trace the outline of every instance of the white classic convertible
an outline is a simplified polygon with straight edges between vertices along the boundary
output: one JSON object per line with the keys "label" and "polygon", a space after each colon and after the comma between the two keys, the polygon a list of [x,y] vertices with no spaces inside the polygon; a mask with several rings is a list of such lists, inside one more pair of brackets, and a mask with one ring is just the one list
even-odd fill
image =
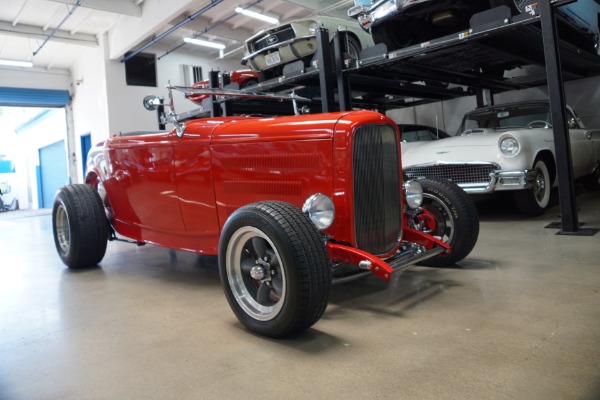
{"label": "white classic convertible", "polygon": [[[429,142],[413,142],[403,148],[402,159],[405,174],[408,178],[429,177],[445,178],[454,181],[469,194],[487,194],[499,191],[514,191],[517,207],[524,215],[540,215],[549,204],[552,187],[557,184],[554,140],[551,121],[551,110],[547,101],[531,101],[493,106],[477,109],[465,115],[457,136]],[[567,119],[569,128],[574,178],[581,179],[588,189],[600,189],[600,129],[587,129],[572,108],[567,106]]]}

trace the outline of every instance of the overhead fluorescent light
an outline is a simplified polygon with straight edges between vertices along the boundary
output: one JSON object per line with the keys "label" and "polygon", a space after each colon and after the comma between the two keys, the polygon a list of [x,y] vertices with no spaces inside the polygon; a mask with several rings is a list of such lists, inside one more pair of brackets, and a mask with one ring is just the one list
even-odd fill
{"label": "overhead fluorescent light", "polygon": [[19,67],[24,67],[29,68],[33,67],[33,62],[29,61],[22,61],[12,60],[0,59],[0,65],[10,66]]}
{"label": "overhead fluorescent light", "polygon": [[185,37],[184,42],[201,46],[213,48],[221,50],[225,49],[226,46],[223,44],[195,38]]}
{"label": "overhead fluorescent light", "polygon": [[236,7],[235,10],[236,13],[239,13],[249,17],[264,21],[265,22],[272,24],[278,24],[279,20],[276,18],[265,15],[252,11],[240,7]]}

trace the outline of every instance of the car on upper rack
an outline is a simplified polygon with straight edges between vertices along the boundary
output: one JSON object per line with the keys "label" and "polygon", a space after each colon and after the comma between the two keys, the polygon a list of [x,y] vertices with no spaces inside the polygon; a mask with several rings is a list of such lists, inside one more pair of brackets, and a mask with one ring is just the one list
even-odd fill
{"label": "car on upper rack", "polygon": [[[357,19],[361,27],[372,34],[375,43],[384,43],[390,51],[422,43],[448,35],[460,34],[469,29],[471,17],[477,13],[501,6],[508,6],[510,16],[525,13],[536,13],[540,3],[530,0],[381,0],[377,1],[365,0],[355,0],[355,6],[348,10],[348,16]],[[559,7],[557,12],[559,37],[585,50],[598,54],[599,49],[599,26],[598,15],[600,11],[600,4],[596,1],[579,1]]]}
{"label": "car on upper rack", "polygon": [[[258,74],[251,70],[246,69],[242,70],[238,70],[232,71],[229,75],[230,83],[235,83],[239,89],[245,89],[254,86],[258,84]],[[190,93],[185,95],[186,98],[198,105],[202,105],[203,100],[210,96],[207,94]],[[210,88],[210,84],[209,79],[197,82],[191,87],[197,89]]]}
{"label": "car on upper rack", "polygon": [[[54,240],[59,257],[70,269],[97,265],[104,258],[108,240],[124,240],[140,245],[146,243],[218,257],[219,273],[226,298],[239,321],[250,330],[271,337],[282,337],[312,326],[323,314],[327,305],[331,284],[373,274],[388,282],[393,272],[417,263],[429,266],[451,266],[464,259],[474,247],[479,234],[479,221],[473,200],[454,183],[435,179],[403,180],[399,132],[395,122],[380,113],[364,110],[275,117],[225,116],[182,120],[175,112],[171,92],[168,119],[175,126],[171,131],[119,133],[94,146],[88,154],[85,184],[69,184],[56,194],[52,215]],[[144,98],[145,107],[152,110],[163,104],[156,95]],[[204,93],[202,89],[176,88],[184,92]],[[265,110],[271,98],[265,97]]]}
{"label": "car on upper rack", "polygon": [[317,31],[321,28],[328,29],[330,42],[333,38],[333,33],[338,32],[343,38],[345,60],[358,59],[362,49],[373,45],[373,40],[370,34],[358,27],[354,21],[326,16],[316,16],[311,18],[294,21],[263,30],[245,40],[242,64],[261,74],[266,79],[282,76],[284,66],[296,61],[302,61],[305,68],[310,66],[318,48],[317,39]]}
{"label": "car on upper rack", "polygon": [[[528,101],[480,108],[466,114],[456,136],[431,142],[419,142],[402,153],[403,170],[407,179],[433,177],[451,180],[470,194],[486,194],[502,191],[513,191],[518,209],[525,215],[539,215],[548,207],[552,188],[557,182],[555,151],[550,106],[548,101]],[[573,109],[567,105],[567,116],[572,157],[574,178],[580,179],[587,188],[592,190],[600,188],[600,129],[587,129]]]}

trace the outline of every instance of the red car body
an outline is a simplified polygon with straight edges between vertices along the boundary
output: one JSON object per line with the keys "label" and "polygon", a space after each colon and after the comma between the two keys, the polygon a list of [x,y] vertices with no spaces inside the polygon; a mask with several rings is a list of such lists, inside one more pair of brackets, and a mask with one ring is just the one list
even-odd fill
{"label": "red car body", "polygon": [[[352,112],[270,118],[228,117],[195,120],[187,124],[184,136],[178,137],[175,132],[147,134],[140,136],[114,136],[89,152],[87,182],[95,186],[101,183],[100,191],[110,209],[112,225],[117,233],[136,241],[152,243],[171,248],[216,255],[222,228],[230,215],[241,206],[266,199],[284,201],[301,208],[304,201],[313,193],[323,193],[333,199],[336,212],[335,223],[326,231],[331,239],[328,250],[333,259],[346,261],[369,260],[376,266],[372,271],[387,281],[394,269],[383,260],[394,254],[402,243],[400,239],[383,253],[372,254],[360,249],[355,236],[356,220],[353,211],[354,188],[352,150],[354,132],[363,125],[390,126],[397,132],[396,124],[383,115],[368,111]],[[430,249],[440,246],[445,250],[448,246],[431,236],[407,227],[407,219],[403,218],[402,239],[420,243]],[[401,163],[395,165],[400,182],[398,190],[402,187]]]}
{"label": "red car body", "polygon": [[[219,239],[223,226],[232,212],[244,205],[267,199],[281,200],[301,207],[306,198],[315,193],[325,193],[333,199],[336,211],[336,222],[326,231],[329,236],[345,246],[329,244],[327,249],[338,259],[350,261],[360,257],[369,259],[379,266],[378,274],[387,281],[393,269],[382,260],[395,253],[401,243],[382,254],[370,255],[356,247],[355,222],[352,213],[353,184],[351,151],[353,132],[363,124],[396,125],[382,114],[366,111],[354,112],[321,114],[307,120],[306,116],[280,117],[276,118],[228,117],[195,120],[189,123],[182,138],[174,132],[145,134],[141,136],[115,136],[89,151],[87,182],[95,186],[101,183],[111,212],[111,223],[117,233],[139,242],[153,243],[170,248],[214,255],[218,253]],[[404,234],[432,248],[438,246],[449,247],[435,238],[405,227]]]}
{"label": "red car body", "polygon": [[384,115],[370,111],[351,111],[283,117],[224,117],[197,119],[183,123],[174,118],[175,129],[169,132],[152,132],[115,135],[92,148],[88,154],[86,184],[67,185],[58,192],[53,207],[53,230],[57,252],[69,268],[83,268],[99,264],[104,256],[108,240],[128,240],[210,255],[218,255],[219,273],[226,297],[239,320],[250,330],[272,337],[282,337],[312,326],[325,311],[332,282],[342,282],[372,273],[388,282],[395,270],[419,263],[434,266],[450,265],[466,257],[476,243],[479,227],[473,202],[459,187],[447,181],[422,180],[403,183],[398,125]]}
{"label": "red car body", "polygon": [[[230,77],[230,83],[237,83],[240,89],[242,89],[250,85],[258,83],[258,73],[255,72],[249,69],[245,70],[239,70],[231,72]],[[209,97],[209,95],[203,94],[192,94],[185,97],[188,99],[201,106],[203,100]],[[194,84],[192,88],[198,88],[202,89],[206,88],[210,88],[209,80],[204,80]]]}

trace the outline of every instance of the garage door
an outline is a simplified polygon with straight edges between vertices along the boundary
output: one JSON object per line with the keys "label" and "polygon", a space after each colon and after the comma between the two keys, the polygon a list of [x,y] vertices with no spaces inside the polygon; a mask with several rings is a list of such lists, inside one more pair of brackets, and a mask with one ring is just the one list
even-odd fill
{"label": "garage door", "polygon": [[62,107],[69,104],[70,99],[69,92],[65,90],[55,90],[35,89],[4,87],[0,87],[0,106],[10,106],[17,107],[22,106],[45,107]]}
{"label": "garage door", "polygon": [[56,192],[63,186],[68,183],[68,177],[67,164],[64,140],[39,149],[40,165],[40,171],[41,201],[40,208],[51,208],[53,203]]}

